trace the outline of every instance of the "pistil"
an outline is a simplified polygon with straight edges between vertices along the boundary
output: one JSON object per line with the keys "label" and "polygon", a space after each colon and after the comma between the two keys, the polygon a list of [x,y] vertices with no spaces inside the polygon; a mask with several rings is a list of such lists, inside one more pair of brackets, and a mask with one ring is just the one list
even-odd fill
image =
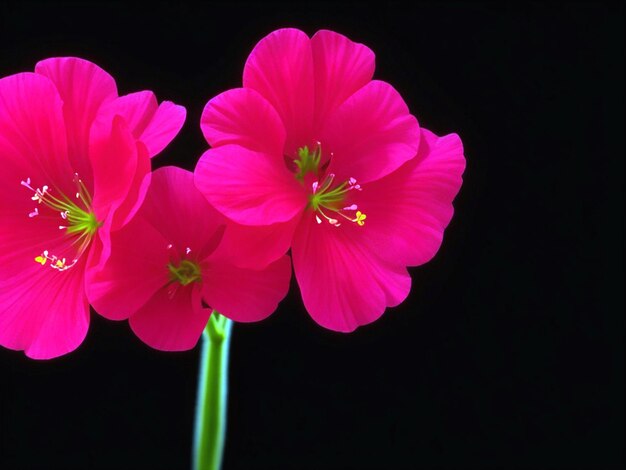
{"label": "pistil", "polygon": [[[357,204],[343,205],[348,193],[353,190],[362,191],[362,187],[355,178],[351,177],[337,185],[333,187],[336,174],[330,173],[320,182],[317,178],[311,185],[312,192],[309,198],[309,207],[315,212],[316,220],[320,225],[324,220],[337,228],[343,223],[338,219],[343,219],[361,226],[365,225],[366,214],[359,210]],[[320,173],[320,164],[322,156],[321,145],[319,141],[314,151],[310,151],[307,146],[298,149],[298,156],[294,161],[298,170],[295,177],[304,184],[308,184],[304,179],[309,172],[317,177]],[[331,152],[330,158],[334,157]]]}

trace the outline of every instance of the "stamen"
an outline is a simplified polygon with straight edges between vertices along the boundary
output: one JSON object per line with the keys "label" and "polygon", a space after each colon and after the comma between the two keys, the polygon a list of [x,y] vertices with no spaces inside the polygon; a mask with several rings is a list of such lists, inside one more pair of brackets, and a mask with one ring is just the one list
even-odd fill
{"label": "stamen", "polygon": [[49,254],[48,250],[44,250],[41,255],[34,258],[35,262],[43,266],[49,262],[50,267],[59,271],[64,271],[71,268],[78,262],[78,258],[73,259],[71,263],[68,264],[66,258],[59,258],[56,256]]}
{"label": "stamen", "polygon": [[[330,158],[320,170],[321,156],[321,142],[317,142],[315,150],[310,151],[307,146],[298,149],[298,156],[294,161],[299,170],[296,174],[296,178],[304,183],[306,173],[312,173],[317,178],[311,183],[311,193],[309,197],[309,206],[315,214],[315,220],[319,225],[324,220],[335,227],[340,227],[339,216],[359,226],[365,226],[366,213],[360,211],[358,205],[354,203],[346,205],[344,202],[349,192],[355,190],[361,192],[363,188],[354,177],[350,177],[339,184],[335,185],[336,173],[329,173],[322,177],[325,167],[332,159],[334,155],[330,152]],[[355,212],[350,215],[343,212]],[[332,213],[338,214],[337,219]],[[308,186],[310,180],[305,182]]]}
{"label": "stamen", "polygon": [[[317,214],[318,212],[327,222],[336,227],[342,226],[337,219],[326,214],[324,209],[335,213],[347,220],[360,226],[365,224],[366,215],[362,212],[358,210],[358,205],[353,203],[342,208],[339,204],[344,200],[348,192],[353,190],[362,191],[362,188],[355,178],[352,177],[335,187],[331,189],[336,176],[334,173],[329,173],[324,179],[320,186],[319,181],[314,182],[312,186],[313,192],[310,198],[310,206],[316,212],[316,220],[319,225],[323,221]],[[355,216],[348,216],[343,211],[356,211]]]}
{"label": "stamen", "polygon": [[[40,188],[34,188],[29,177],[19,183],[34,193],[31,199],[39,204],[42,204],[60,215],[62,220],[69,223],[58,226],[59,230],[65,230],[67,235],[72,236],[71,243],[63,243],[62,250],[70,249],[77,252],[70,258],[59,255],[50,254],[47,249],[39,256],[35,257],[35,261],[43,266],[47,264],[52,268],[60,271],[64,271],[74,266],[90,245],[91,240],[100,225],[95,216],[91,207],[92,199],[85,185],[75,172],[73,180],[77,187],[76,198],[82,201],[82,208],[62,194],[58,197],[52,196],[50,186],[44,185]],[[37,207],[27,215],[32,219],[41,214],[39,208]]]}

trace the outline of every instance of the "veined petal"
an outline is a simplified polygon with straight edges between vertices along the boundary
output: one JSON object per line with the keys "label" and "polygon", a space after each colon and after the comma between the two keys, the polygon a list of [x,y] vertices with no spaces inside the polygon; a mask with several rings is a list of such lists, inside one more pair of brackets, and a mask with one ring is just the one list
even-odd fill
{"label": "veined petal", "polygon": [[278,304],[288,292],[291,275],[291,264],[288,256],[283,256],[277,261],[260,270],[240,269],[229,263],[219,262],[209,262],[203,271],[203,297],[209,306],[230,319],[241,322],[250,322],[259,321],[267,317],[276,310]]}
{"label": "veined petal", "polygon": [[256,90],[275,108],[282,120],[287,133],[287,139],[283,154],[295,157],[298,148],[311,143],[312,133],[314,102],[313,61],[310,41],[306,34],[299,30],[288,28],[272,32],[257,44],[249,56],[245,65],[243,77],[243,87]]}
{"label": "veined petal", "polygon": [[139,310],[158,290],[167,285],[170,280],[168,276],[167,265],[169,261],[168,243],[158,231],[141,216],[137,216],[124,228],[111,234],[111,252],[108,258],[99,269],[87,269],[86,288],[88,299],[98,314],[112,320],[121,320],[126,319]]}
{"label": "veined petal", "polygon": [[238,144],[248,149],[274,155],[279,159],[283,160],[283,150],[285,145],[286,133],[280,117],[272,105],[255,90],[244,88],[240,88],[227,91],[210,100],[204,109],[201,120],[201,129],[208,143],[213,147],[228,144]]}
{"label": "veined petal", "polygon": [[333,154],[328,171],[337,174],[340,180],[354,177],[361,183],[366,183],[380,178],[390,173],[415,156],[418,150],[420,134],[417,120],[411,114],[398,92],[389,84],[379,81],[373,81],[360,89],[342,104],[329,118],[322,132],[321,141],[325,151]]}
{"label": "veined petal", "polygon": [[[137,172],[146,173],[145,159],[149,159],[146,152],[140,152],[141,145],[137,144],[123,118],[116,116],[110,124],[101,123],[101,130],[100,125],[94,126],[90,148],[90,156],[93,169],[94,181],[93,208],[99,221],[103,221],[121,207],[134,186],[141,183],[143,179]],[[149,171],[149,161],[146,169]]]}
{"label": "veined petal", "polygon": [[87,332],[89,324],[89,308],[84,291],[83,278],[84,272],[82,262],[68,271],[59,272],[37,264],[29,257],[29,264],[17,274],[9,278],[2,277],[0,284],[0,344],[10,349],[24,350],[27,356],[36,359],[49,359],[71,352],[81,344]]}
{"label": "veined petal", "polygon": [[292,173],[288,171],[284,162],[277,162],[275,158],[266,154],[252,151],[237,145],[225,145],[207,151],[200,159],[195,170],[195,185],[216,209],[234,221],[246,225],[267,225],[289,221],[298,215],[307,204],[306,194]]}
{"label": "veined petal", "polygon": [[317,323],[329,329],[342,332],[351,332],[359,326],[373,322],[382,315],[386,307],[398,305],[405,299],[410,290],[411,278],[404,267],[393,266],[379,258],[376,251],[369,250],[365,244],[359,243],[352,237],[353,233],[364,228],[345,225],[335,227],[325,223],[317,224],[314,218],[305,216],[296,231],[292,248],[292,255],[295,273],[306,309]]}
{"label": "veined petal", "polygon": [[0,160],[2,167],[0,174],[0,181],[5,188],[15,188],[15,191],[6,191],[0,203],[9,206],[21,201],[33,203],[20,186],[21,181],[31,177],[35,187],[47,185],[56,189],[66,181],[72,182],[73,171],[68,159],[65,128],[62,111],[63,104],[53,83],[48,79],[33,73],[21,73],[0,79]]}
{"label": "veined petal", "polygon": [[314,68],[315,86],[315,129],[320,129],[322,125],[330,114],[335,110],[348,98],[358,90],[371,81],[375,68],[375,55],[367,46],[357,43],[338,33],[326,30],[319,30],[311,39]]}
{"label": "veined petal", "polygon": [[172,244],[174,249],[180,252],[184,252],[188,249],[194,258],[203,259],[213,252],[220,240],[226,220],[224,216],[214,209],[194,186],[194,176],[192,172],[176,167],[170,166],[157,169],[153,173],[149,194],[142,207],[140,213],[161,235],[167,244]]}
{"label": "veined petal", "polygon": [[145,144],[150,157],[153,157],[162,151],[177,134],[183,126],[186,115],[186,108],[167,101],[159,105],[153,91],[141,91],[120,97],[104,105],[98,115],[98,120],[110,122],[115,115],[123,116],[133,136]]}
{"label": "veined petal", "polygon": [[386,177],[367,185],[359,196],[359,206],[368,214],[367,225],[359,234],[365,243],[391,263],[414,266],[428,262],[438,250],[442,241],[444,230],[452,218],[453,210],[452,202],[461,187],[465,161],[462,143],[459,137],[455,134],[439,137],[427,130],[423,129],[418,155],[395,172]]}
{"label": "veined petal", "polygon": [[63,101],[63,107],[67,136],[70,160],[74,169],[80,174],[83,179],[90,182],[91,175],[88,158],[89,137],[91,126],[101,106],[117,97],[117,88],[114,79],[106,72],[95,64],[83,59],[71,57],[45,59],[38,63],[35,69],[36,73],[47,77],[53,81]]}
{"label": "veined petal", "polygon": [[193,348],[196,344],[211,314],[211,310],[202,307],[200,286],[196,283],[186,286],[179,286],[174,292],[168,287],[160,288],[138,312],[130,317],[129,323],[134,333],[144,342],[153,348],[165,351],[181,351]]}
{"label": "veined petal", "polygon": [[[22,182],[37,188],[46,185],[57,195],[67,187],[63,184],[72,181],[72,169],[67,158],[66,137],[62,114],[62,102],[54,85],[48,78],[32,73],[23,73],[0,79],[0,187],[4,188],[0,202],[0,334],[0,344],[12,349],[25,350],[30,357],[47,358],[67,353],[79,345],[87,330],[88,316],[82,283],[82,268],[74,266],[74,273],[60,273],[36,263],[34,259],[46,250],[56,254],[59,247],[67,248],[58,220],[52,217],[37,217],[38,203],[30,198],[34,195]],[[65,338],[60,330],[67,323],[69,329]]]}
{"label": "veined petal", "polygon": [[136,144],[136,167],[126,195],[122,202],[114,207],[113,220],[110,230],[117,230],[127,224],[135,215],[142,205],[151,182],[152,177],[150,156],[143,142],[139,141]]}
{"label": "veined petal", "polygon": [[255,269],[261,269],[282,257],[290,248],[296,226],[299,222],[300,217],[294,217],[291,221],[264,226],[255,226],[243,225],[228,221],[222,240],[212,258],[221,259],[240,268]]}

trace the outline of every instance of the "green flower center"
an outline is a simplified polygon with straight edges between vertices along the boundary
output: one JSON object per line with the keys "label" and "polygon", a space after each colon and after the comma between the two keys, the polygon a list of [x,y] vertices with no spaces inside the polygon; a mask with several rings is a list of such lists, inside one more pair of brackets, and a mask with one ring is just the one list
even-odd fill
{"label": "green flower center", "polygon": [[294,161],[298,169],[296,176],[297,180],[303,181],[306,174],[310,172],[317,175],[321,158],[321,145],[318,145],[314,151],[310,151],[307,146],[298,149],[298,157]]}
{"label": "green flower center", "polygon": [[170,280],[173,282],[177,282],[184,286],[188,285],[194,282],[197,282],[201,280],[201,270],[199,266],[196,262],[188,260],[181,260],[177,267],[174,263],[170,263],[167,265],[170,275]]}
{"label": "green flower center", "polygon": [[316,221],[320,224],[325,220],[330,224],[336,227],[340,227],[344,220],[350,222],[355,223],[359,226],[364,226],[367,215],[361,211],[355,203],[349,204],[345,202],[351,192],[355,190],[359,193],[363,188],[357,183],[356,179],[351,177],[339,184],[335,184],[335,173],[328,173],[320,183],[319,177],[321,157],[322,157],[321,144],[318,144],[314,151],[310,151],[307,146],[298,149],[298,156],[294,161],[298,170],[294,176],[305,185],[305,178],[308,173],[312,173],[315,179],[312,183],[308,207],[315,213]]}
{"label": "green flower center", "polygon": [[92,198],[84,183],[76,173],[73,179],[76,186],[75,200],[70,198],[63,194],[54,195],[51,188],[45,185],[40,188],[32,188],[30,177],[20,183],[35,194],[30,198],[38,204],[28,215],[30,219],[34,219],[39,216],[50,217],[43,211],[50,212],[60,218],[59,230],[65,231],[65,235],[69,236],[65,242],[61,243],[55,255],[47,249],[33,259],[43,266],[47,265],[59,271],[64,271],[74,266],[89,246],[91,241],[101,224],[97,219],[92,208]]}

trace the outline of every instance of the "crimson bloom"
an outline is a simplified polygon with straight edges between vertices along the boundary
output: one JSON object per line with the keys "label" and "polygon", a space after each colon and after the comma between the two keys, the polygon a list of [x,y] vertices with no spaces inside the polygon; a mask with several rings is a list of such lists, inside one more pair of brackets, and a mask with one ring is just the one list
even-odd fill
{"label": "crimson bloom", "polygon": [[[154,171],[151,185],[143,205],[129,225],[111,235],[112,251],[102,270],[89,272],[89,298],[97,312],[110,319],[117,320],[129,319],[130,326],[140,339],[156,349],[170,351],[191,349],[195,346],[209,318],[212,308],[235,321],[258,321],[270,315],[288,291],[291,269],[288,256],[284,256],[260,270],[236,268],[231,262],[233,242],[221,243],[234,236],[241,240],[243,231],[254,238],[254,230],[227,224],[227,220],[210,206],[206,199],[193,187],[193,173],[174,167],[165,167]],[[203,300],[210,308],[203,307]]]}
{"label": "crimson bloom", "polygon": [[411,280],[406,267],[423,264],[435,256],[453,212],[452,202],[460,188],[465,164],[461,141],[455,133],[441,138],[420,127],[397,91],[385,82],[373,80],[374,53],[368,48],[332,31],[320,31],[310,38],[297,29],[279,29],[258,42],[245,64],[242,88],[230,90],[208,101],[200,125],[211,148],[201,157],[195,172],[195,183],[215,208],[237,223],[258,227],[265,234],[242,262],[252,256],[256,262],[268,262],[291,249],[296,276],[306,308],[316,322],[329,329],[347,332],[377,319],[388,306],[396,306],[408,296]]}
{"label": "crimson bloom", "polygon": [[52,58],[38,63],[34,73],[21,73],[0,79],[0,247],[0,344],[13,350],[24,350],[29,357],[41,359],[51,358],[72,351],[83,341],[89,325],[89,308],[85,290],[85,272],[105,262],[110,253],[110,234],[127,224],[142,203],[151,179],[150,158],[162,150],[180,130],[185,118],[185,109],[170,102],[158,104],[153,92],[145,91],[119,97],[114,79],[95,64],[76,58]]}

